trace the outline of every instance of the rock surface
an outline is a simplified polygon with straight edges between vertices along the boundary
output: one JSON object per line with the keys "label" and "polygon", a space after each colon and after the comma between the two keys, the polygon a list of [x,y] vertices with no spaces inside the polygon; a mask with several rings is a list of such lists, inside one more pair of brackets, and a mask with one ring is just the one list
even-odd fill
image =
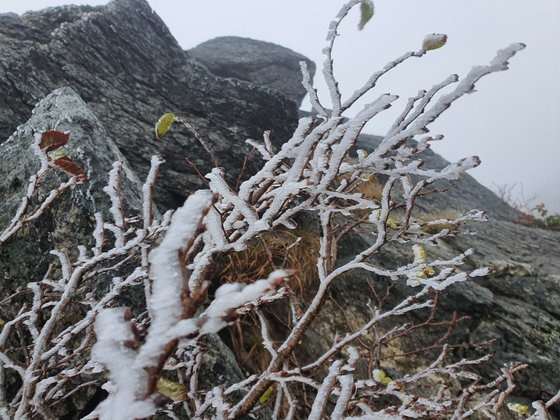
{"label": "rock surface", "polygon": [[28,13],[20,17],[13,14],[0,15],[0,90],[4,93],[0,98],[0,139],[8,138],[17,126],[28,119],[34,104],[58,87],[70,86],[83,98],[101,121],[138,176],[144,177],[149,167],[150,157],[155,154],[162,155],[167,162],[161,172],[156,193],[156,201],[161,209],[176,207],[185,200],[185,190],[197,190],[204,184],[185,161],[186,155],[197,165],[202,173],[207,173],[213,164],[193,136],[185,128],[176,127],[161,141],[155,139],[152,128],[161,115],[170,111],[185,118],[202,136],[221,166],[229,168],[228,178],[235,181],[240,171],[238,163],[251,148],[244,143],[247,138],[261,139],[265,130],[272,130],[272,139],[277,145],[289,138],[294,129],[297,116],[297,104],[275,91],[235,79],[222,79],[211,74],[195,60],[189,59],[161,20],[144,0],[116,0],[103,7],[70,6]]}
{"label": "rock surface", "polygon": [[[73,254],[78,243],[89,247],[93,245],[91,233],[95,224],[94,212],[103,212],[105,219],[109,218],[108,210],[111,204],[103,189],[107,185],[109,172],[116,161],[122,161],[121,193],[125,205],[125,216],[141,215],[141,196],[142,184],[130,168],[127,161],[96,117],[75,91],[69,88],[60,88],[40,101],[35,108],[28,122],[18,127],[16,133],[0,146],[2,161],[0,168],[0,231],[5,230],[27,190],[29,178],[40,168],[40,162],[32,150],[35,134],[51,129],[71,133],[69,142],[63,149],[66,155],[75,161],[88,175],[89,181],[77,185],[57,199],[44,215],[34,222],[25,226],[19,234],[0,248],[0,288],[4,297],[31,281],[39,281],[45,272],[51,259],[50,250],[67,248]],[[40,186],[38,197],[45,197],[51,189],[68,179],[68,175],[58,170],[51,170]],[[22,265],[13,263],[22,260]],[[37,206],[32,200],[31,207]]]}
{"label": "rock surface", "polygon": [[[103,188],[107,185],[109,172],[115,162],[124,162],[119,184],[119,193],[124,205],[125,217],[142,216],[142,184],[99,120],[74,90],[65,87],[56,90],[39,102],[33,110],[30,120],[17,128],[16,132],[0,146],[2,161],[0,168],[0,233],[8,225],[27,190],[28,179],[39,169],[40,164],[32,149],[36,134],[51,129],[71,133],[69,143],[63,147],[64,153],[80,166],[88,175],[88,181],[77,185],[56,199],[43,215],[27,225],[13,237],[0,246],[0,301],[24,288],[28,282],[41,281],[53,259],[50,250],[67,250],[69,257],[74,259],[78,258],[76,245],[82,245],[89,249],[96,245],[92,233],[95,225],[94,212],[101,212],[105,221],[112,221],[109,210],[111,203]],[[205,337],[207,345],[213,350],[205,354],[201,383],[234,383],[244,379],[231,352],[216,335]],[[72,419],[81,418],[80,414],[102,389],[90,384],[52,410],[52,414],[58,418]],[[132,260],[132,264],[128,263],[106,274],[96,274],[93,286],[86,281],[80,282],[80,288],[92,288],[102,296],[108,290],[113,276],[127,276],[140,262]],[[130,287],[116,300],[115,304],[135,309],[145,307],[143,286]],[[41,183],[37,197],[45,197],[51,189],[68,179],[68,174],[52,169]],[[10,320],[16,317],[19,305],[0,305],[0,319]],[[13,376],[7,374],[6,381],[13,391],[18,387]],[[37,203],[32,200],[31,207],[36,208]]]}
{"label": "rock surface", "polygon": [[[48,266],[48,250],[88,237],[92,227],[91,210],[108,208],[100,188],[106,184],[106,173],[115,159],[129,162],[125,191],[133,213],[139,209],[139,179],[145,178],[151,154],[161,154],[167,161],[158,180],[157,202],[162,210],[179,205],[184,200],[185,192],[205,185],[184,161],[186,155],[205,173],[211,168],[210,160],[193,137],[177,126],[161,141],[155,140],[152,127],[162,113],[172,112],[187,119],[200,133],[231,179],[237,178],[245,153],[250,150],[243,141],[248,137],[260,139],[264,130],[270,129],[276,146],[289,137],[295,126],[298,113],[294,98],[302,97],[298,86],[292,94],[267,82],[266,75],[256,74],[239,81],[242,62],[223,78],[218,75],[224,65],[203,57],[212,41],[185,53],[144,0],[117,0],[104,7],[70,6],[17,16],[11,13],[0,16],[0,138],[7,138],[26,121],[0,149],[0,227],[6,226],[37,163],[29,149],[35,131],[54,128],[73,131],[67,153],[89,171],[90,183],[78,186],[63,198],[39,222],[30,225],[6,247],[0,248],[0,286],[3,298],[20,285],[43,274]],[[560,386],[560,378],[551,372],[560,372],[560,233],[527,228],[511,222],[518,214],[468,175],[446,194],[432,194],[418,201],[419,217],[478,208],[487,210],[492,221],[472,227],[480,234],[441,241],[440,246],[425,249],[432,259],[447,257],[474,246],[479,252],[468,259],[467,269],[489,264],[497,269],[493,277],[468,285],[459,285],[442,296],[438,317],[449,318],[454,311],[472,319],[452,337],[457,340],[480,341],[495,337],[495,358],[485,375],[505,362],[528,361],[531,366],[516,388],[517,395],[533,399],[550,397]],[[358,276],[336,285],[333,290],[358,322],[367,309],[366,278]],[[326,305],[322,314],[323,328],[310,331],[308,354],[319,352],[344,325],[333,306]],[[380,256],[391,266],[410,262],[410,252],[389,248]],[[342,247],[347,255],[364,246],[364,238],[356,235]],[[443,167],[447,162],[429,150],[425,154],[426,166]],[[379,138],[362,136],[359,146],[371,151]],[[278,58],[255,55],[253,63],[278,63]],[[408,292],[407,286],[395,284],[395,299]],[[53,172],[49,181],[55,184],[64,176]],[[246,41],[251,46],[267,47],[264,43]],[[413,368],[405,363],[392,369]],[[286,74],[296,74],[291,66]],[[254,170],[257,159],[248,168]],[[40,101],[34,114],[31,109]]]}
{"label": "rock surface", "polygon": [[272,43],[237,37],[219,37],[203,43],[192,49],[187,51],[188,55],[196,59],[207,67],[211,73],[221,77],[238,79],[248,81],[257,85],[269,87],[280,92],[300,105],[306,94],[306,89],[301,85],[302,76],[299,63],[305,60],[312,75],[315,73],[315,65],[311,60],[284,47]]}

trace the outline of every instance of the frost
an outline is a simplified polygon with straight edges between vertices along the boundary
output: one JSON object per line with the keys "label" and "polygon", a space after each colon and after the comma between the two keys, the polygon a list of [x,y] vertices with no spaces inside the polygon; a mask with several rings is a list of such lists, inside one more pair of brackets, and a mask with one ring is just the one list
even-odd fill
{"label": "frost", "polygon": [[[439,291],[490,273],[488,268],[463,269],[472,249],[436,260],[428,246],[463,232],[459,229],[467,222],[486,220],[483,211],[473,211],[457,217],[423,223],[413,220],[415,200],[434,191],[434,183],[447,185],[481,162],[475,155],[439,168],[425,166],[421,154],[442,135],[427,136],[430,125],[458,99],[472,92],[482,76],[507,69],[509,60],[525,46],[517,43],[499,52],[489,65],[476,66],[461,80],[454,74],[409,98],[378,146],[354,151],[363,128],[387,108],[398,105],[396,93],[374,94],[378,82],[392,69],[446,43],[446,35],[432,34],[425,38],[421,49],[401,54],[371,76],[349,96],[344,98],[334,74],[333,53],[342,22],[354,7],[362,9],[362,27],[373,14],[373,1],[349,0],[328,27],[322,72],[327,84],[329,102],[322,103],[305,62],[301,64],[304,85],[317,118],[301,118],[293,135],[277,151],[266,131],[261,141],[248,140],[262,166],[239,185],[231,186],[200,134],[185,120],[168,113],[157,123],[157,135],[161,138],[175,121],[196,137],[214,166],[206,175],[208,189],[192,193],[181,207],[160,217],[153,207],[153,193],[162,159],[154,155],[142,189],[142,216],[126,218],[120,188],[121,173],[130,176],[122,162],[114,162],[105,191],[110,202],[109,218],[95,212],[91,239],[68,250],[56,248],[48,254],[49,266],[41,281],[32,281],[10,298],[23,303],[12,319],[5,321],[0,333],[0,386],[13,374],[22,387],[5,405],[16,410],[15,418],[41,417],[62,401],[71,401],[76,390],[98,385],[101,377],[109,396],[87,418],[116,419],[147,418],[159,413],[177,417],[173,410],[182,409],[189,418],[246,418],[268,406],[273,419],[293,417],[308,408],[310,419],[335,418],[461,418],[499,412],[513,387],[513,377],[526,365],[507,365],[489,382],[472,371],[472,366],[488,362],[489,358],[447,360],[451,348],[444,341],[460,318],[441,322],[450,332],[427,349],[441,352],[429,365],[404,374],[385,360],[420,353],[423,347],[398,355],[394,343],[417,329],[432,327]],[[259,338],[251,350],[266,352],[268,365],[233,384],[199,382],[210,348],[200,339],[238,321],[241,329],[250,319]],[[29,179],[24,196],[8,227],[0,235],[0,246],[48,210],[53,201],[78,182],[75,178],[43,193],[41,183],[54,164],[41,148],[39,132],[31,148],[41,166]],[[259,246],[268,264],[243,284],[230,275],[225,284],[216,276],[221,258]],[[322,333],[322,310],[334,304],[340,311],[340,334],[324,337],[323,353],[299,359],[298,351],[315,332]],[[336,299],[352,286],[355,272],[362,271],[371,283],[364,292],[363,316],[347,321],[347,311],[354,303]],[[380,278],[411,285],[402,300],[378,294]],[[128,289],[137,285],[147,304],[129,309],[117,307]],[[271,250],[267,243],[270,233],[295,237],[279,251]],[[385,247],[403,256],[404,264],[393,264],[382,256]],[[560,397],[533,405],[540,416]],[[450,222],[452,228],[428,234],[423,228]],[[350,251],[343,248],[348,235],[361,235]],[[292,269],[294,251],[302,252],[300,272]],[[309,396],[309,406],[297,406],[302,391]],[[429,317],[412,325],[402,316]],[[363,190],[381,184],[375,198]],[[57,145],[56,139],[43,144],[43,150]],[[157,390],[177,401],[163,401]],[[283,307],[272,316],[265,308]],[[235,331],[245,338],[247,331]]]}

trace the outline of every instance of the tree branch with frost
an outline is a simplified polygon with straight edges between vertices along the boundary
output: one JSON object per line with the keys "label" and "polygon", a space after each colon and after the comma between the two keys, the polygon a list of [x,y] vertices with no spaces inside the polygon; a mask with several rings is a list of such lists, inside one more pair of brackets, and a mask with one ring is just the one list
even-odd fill
{"label": "tree branch with frost", "polygon": [[30,177],[26,193],[23,198],[13,218],[10,223],[0,235],[0,246],[19,231],[24,225],[31,222],[41,216],[50,205],[65,191],[78,183],[87,179],[79,176],[72,177],[66,182],[52,189],[39,205],[37,209],[26,215],[33,198],[36,194],[42,182],[49,172],[53,167],[52,160],[47,153],[51,150],[44,145],[45,133],[37,133],[31,147],[33,152],[40,162],[40,167],[35,174]]}
{"label": "tree branch with frost", "polygon": [[150,301],[153,317],[143,344],[136,349],[132,344],[127,348],[123,343],[136,343],[134,332],[121,309],[106,309],[98,315],[95,328],[98,340],[93,350],[93,358],[106,366],[110,374],[112,385],[115,390],[100,406],[98,410],[101,418],[128,419],[152,415],[157,408],[153,398],[157,380],[166,360],[176,351],[179,338],[194,339],[206,334],[217,332],[234,319],[236,308],[249,304],[267,294],[280,288],[289,273],[282,271],[272,273],[268,278],[248,285],[234,284],[223,285],[216,291],[214,300],[198,317],[192,318],[205,300],[208,283],[203,283],[195,289],[190,288],[184,266],[185,260],[197,238],[204,233],[204,219],[215,201],[215,196],[209,190],[195,192],[175,213],[168,231],[159,247],[150,252],[150,275],[152,279],[152,292]]}
{"label": "tree branch with frost", "polygon": [[[464,159],[437,170],[426,168],[420,154],[442,136],[424,137],[416,145],[408,140],[428,131],[428,126],[456,100],[472,91],[479,78],[507,68],[508,60],[524,46],[517,43],[500,52],[489,65],[475,67],[448,95],[440,92],[458,81],[455,74],[410,98],[377,149],[359,154],[357,162],[346,161],[366,124],[397,101],[397,95],[384,94],[355,110],[356,102],[372,91],[380,78],[412,57],[420,57],[445,42],[445,35],[430,34],[419,51],[404,54],[381,69],[344,101],[335,77],[332,53],[340,24],[352,8],[368,0],[350,0],[329,27],[323,70],[334,111],[328,111],[320,102],[306,65],[302,64],[303,82],[314,108],[323,119],[302,118],[291,138],[275,153],[268,132],[262,142],[248,141],[263,157],[263,167],[238,187],[231,187],[202,138],[187,121],[166,113],[155,127],[159,139],[176,120],[197,137],[215,166],[207,176],[209,190],[195,192],[172,216],[168,212],[161,222],[153,218],[152,195],[161,160],[153,156],[150,171],[143,187],[143,229],[128,227],[119,190],[120,163],[114,164],[105,192],[110,196],[112,223],[96,213],[92,257],[84,246],[79,249],[80,257],[73,263],[63,250],[53,252],[61,269],[57,281],[48,279],[30,286],[34,298],[0,334],[0,367],[10,369],[22,376],[23,388],[12,403],[19,404],[17,415],[48,412],[40,399],[53,397],[69,377],[93,369],[86,364],[72,369],[73,360],[88,346],[93,319],[97,340],[93,348],[93,360],[104,365],[111,381],[104,385],[111,393],[95,412],[102,418],[128,419],[152,416],[160,406],[155,392],[163,369],[175,370],[188,397],[183,407],[198,419],[211,413],[236,420],[259,409],[259,398],[274,384],[276,388],[273,417],[279,418],[285,399],[289,417],[297,414],[295,384],[301,384],[318,393],[310,407],[310,418],[339,417],[357,414],[417,416],[423,413],[446,414],[459,403],[460,413],[489,410],[499,411],[512,387],[513,367],[495,381],[479,387],[476,375],[461,369],[479,362],[464,361],[444,366],[442,357],[420,372],[390,383],[376,370],[374,379],[361,380],[353,370],[361,355],[349,346],[373,331],[381,341],[393,333],[405,331],[407,325],[395,326],[383,335],[379,323],[434,306],[428,294],[474,277],[488,275],[488,268],[459,273],[454,266],[463,264],[470,250],[447,260],[428,261],[420,245],[451,236],[450,228],[431,235],[421,229],[436,222],[418,223],[411,218],[416,199],[436,180],[452,180],[479,163],[476,157]],[[284,280],[294,272],[288,270],[274,271],[266,278],[247,285],[238,283],[220,285],[207,308],[208,272],[219,254],[243,251],[264,234],[280,227],[295,229],[299,213],[315,212],[320,232],[315,270],[319,283],[315,294],[299,314],[294,310],[288,333],[273,344],[267,318],[259,307],[290,294]],[[388,310],[375,309],[356,331],[351,331],[302,367],[290,362],[297,346],[323,309],[332,283],[353,270],[363,270],[394,281],[407,280],[412,294]],[[217,332],[243,314],[256,309],[264,345],[272,360],[266,369],[226,388],[219,385],[203,391],[197,382],[205,350],[197,342],[203,335]],[[97,301],[90,297],[79,302],[88,308],[81,320],[54,334],[57,318],[62,316],[82,281],[119,269],[141,255],[141,265],[124,278],[115,277],[108,293]],[[413,389],[432,374],[472,380],[478,385],[465,391],[459,402],[441,391],[420,397]],[[143,329],[125,308],[106,308],[125,288],[143,281],[147,304]],[[26,366],[20,366],[3,347],[9,334],[22,324],[34,339]],[[411,263],[388,269],[375,264],[372,259],[387,244],[412,247]],[[336,258],[342,237],[356,232],[359,227],[369,243],[343,263]],[[380,198],[366,197],[357,187],[376,176],[386,177]],[[369,401],[381,395],[402,398],[402,404],[379,411]],[[43,163],[37,177],[30,181],[29,197],[51,163],[37,143]],[[454,226],[483,216],[475,212],[453,219]],[[16,214],[16,226],[29,205],[25,198]],[[153,239],[167,230],[161,244],[150,252]],[[55,376],[42,377],[46,366],[60,368]],[[38,326],[37,313],[50,311],[45,324]],[[468,405],[476,392],[486,395],[481,403]],[[62,293],[57,299],[43,297],[45,291]],[[343,118],[342,113],[350,109],[356,111],[353,118]],[[115,243],[108,243],[105,232],[112,231]],[[344,356],[347,350],[350,356],[347,363],[334,358]],[[239,390],[247,392],[239,401],[233,395]],[[364,211],[367,215],[357,219],[351,213]],[[76,348],[71,345],[78,336],[82,340]],[[179,362],[170,369],[170,359]]]}
{"label": "tree branch with frost", "polygon": [[[22,343],[30,348],[25,364],[15,363],[3,352],[4,358],[0,362],[1,368],[14,370],[21,375],[23,370],[21,392],[17,394],[11,404],[17,408],[16,417],[35,411],[41,413],[48,412],[46,405],[51,398],[61,398],[59,393],[52,392],[56,387],[61,388],[68,378],[80,375],[79,360],[87,351],[92,335],[92,323],[100,309],[110,304],[125,290],[147,277],[147,272],[139,267],[124,279],[115,276],[109,291],[97,302],[91,293],[87,294],[87,287],[79,289],[83,282],[105,273],[112,273],[131,261],[135,254],[139,254],[142,247],[147,246],[166,226],[166,219],[152,223],[147,229],[125,229],[126,220],[122,208],[123,203],[118,190],[121,163],[117,162],[110,175],[108,185],[105,189],[112,204],[109,212],[117,219],[112,223],[104,222],[100,214],[96,214],[96,226],[92,234],[96,245],[89,256],[85,246],[78,245],[79,257],[73,262],[66,250],[54,250],[50,253],[57,258],[60,269],[57,274],[53,272],[51,264],[42,281],[26,285],[33,295],[32,306],[23,305],[19,316],[7,324],[0,334],[0,349],[5,349],[15,326],[17,331],[24,330],[30,334],[30,344]],[[51,158],[48,153],[60,145],[59,132],[45,132],[35,142],[36,153],[41,159],[44,176],[51,166]],[[67,309],[81,293],[86,293],[85,297],[79,304],[92,307],[84,317],[72,325],[65,326]],[[79,173],[69,181],[54,189],[32,217],[42,214],[66,187],[84,179]],[[116,241],[109,247],[103,247],[108,244],[104,234],[105,230],[111,230],[115,235]],[[76,337],[82,337],[81,343],[76,346],[72,343]],[[59,277],[57,281],[48,278],[53,274]],[[54,333],[62,327],[63,332]]]}

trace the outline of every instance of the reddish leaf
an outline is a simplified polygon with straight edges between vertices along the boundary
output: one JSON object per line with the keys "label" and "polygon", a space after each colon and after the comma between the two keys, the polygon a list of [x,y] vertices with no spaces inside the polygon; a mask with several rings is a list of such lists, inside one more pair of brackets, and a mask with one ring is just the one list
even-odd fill
{"label": "reddish leaf", "polygon": [[41,140],[38,146],[47,153],[67,144],[71,133],[64,133],[59,131],[53,130],[49,130],[42,133]]}
{"label": "reddish leaf", "polygon": [[73,176],[77,177],[79,181],[84,182],[88,180],[86,173],[73,161],[67,156],[63,156],[54,160],[54,165],[65,172]]}

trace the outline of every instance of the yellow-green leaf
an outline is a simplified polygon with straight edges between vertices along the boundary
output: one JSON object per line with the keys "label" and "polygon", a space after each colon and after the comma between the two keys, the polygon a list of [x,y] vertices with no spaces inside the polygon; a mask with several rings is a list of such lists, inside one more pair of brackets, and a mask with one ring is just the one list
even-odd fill
{"label": "yellow-green leaf", "polygon": [[374,5],[372,0],[362,0],[361,3],[360,9],[361,13],[361,17],[360,22],[358,26],[359,30],[362,30],[364,27],[373,16],[374,14]]}
{"label": "yellow-green leaf", "polygon": [[440,48],[445,45],[445,44],[447,40],[447,35],[443,34],[437,34],[433,33],[435,34],[430,34],[425,37],[423,43],[423,49],[428,50],[434,50]]}
{"label": "yellow-green leaf", "polygon": [[167,113],[162,116],[157,122],[155,128],[156,136],[159,140],[160,139],[164,136],[171,126],[175,120],[175,115],[171,113]]}
{"label": "yellow-green leaf", "polygon": [[56,159],[57,158],[65,156],[65,154],[64,150],[60,150],[60,149],[52,152],[52,157]]}
{"label": "yellow-green leaf", "polygon": [[386,374],[383,370],[379,369],[374,369],[372,373],[373,373],[373,378],[376,382],[387,383],[391,383],[392,379],[391,378],[386,376]]}
{"label": "yellow-green leaf", "polygon": [[270,386],[263,394],[258,401],[262,404],[263,404],[268,401],[273,391],[273,386]]}
{"label": "yellow-green leaf", "polygon": [[397,221],[395,219],[391,218],[390,217],[387,221],[387,225],[391,228],[396,230],[397,229],[398,229]]}
{"label": "yellow-green leaf", "polygon": [[185,401],[187,398],[187,392],[185,388],[182,384],[171,381],[164,378],[160,378],[157,383],[156,387],[161,394],[169,398],[174,401]]}
{"label": "yellow-green leaf", "polygon": [[528,414],[528,406],[517,403],[508,403],[507,405],[508,409],[519,414],[524,416]]}

